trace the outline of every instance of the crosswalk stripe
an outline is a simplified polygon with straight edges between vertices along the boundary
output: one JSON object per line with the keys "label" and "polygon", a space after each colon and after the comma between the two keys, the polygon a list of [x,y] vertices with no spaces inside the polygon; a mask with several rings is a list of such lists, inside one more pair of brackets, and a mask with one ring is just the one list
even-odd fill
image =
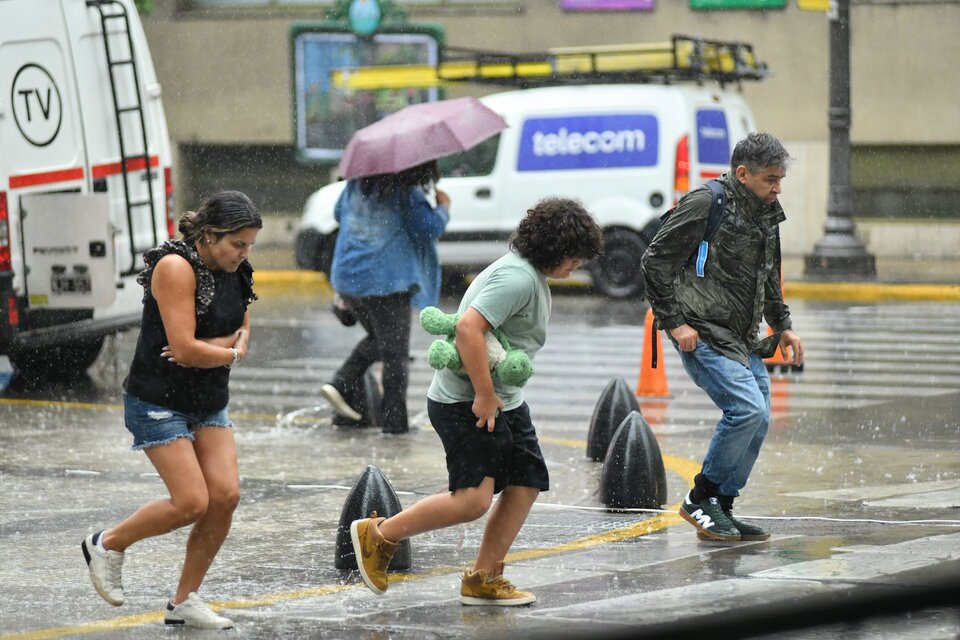
{"label": "crosswalk stripe", "polygon": [[[803,372],[772,375],[775,418],[818,408],[863,408],[895,398],[923,398],[952,393],[960,387],[960,318],[938,306],[906,304],[902,305],[868,305],[838,309],[794,309],[793,320],[805,342],[807,361]],[[547,423],[564,432],[588,428],[593,409],[604,387],[613,377],[621,377],[632,387],[638,379],[645,336],[640,325],[591,327],[568,325],[551,326],[548,341],[534,361],[536,374],[524,391],[538,422]],[[275,360],[264,365],[239,367],[232,373],[232,405],[281,415],[304,408],[321,413],[328,410],[317,389],[342,362],[342,355],[305,355]],[[663,364],[672,393],[653,425],[664,433],[711,428],[719,413],[706,396],[687,378],[678,356],[661,333],[665,345]],[[434,338],[413,329],[408,396],[411,411],[423,412],[426,392],[434,373],[426,364],[423,352]],[[262,326],[298,329],[323,328],[313,320],[275,319],[261,321]]]}

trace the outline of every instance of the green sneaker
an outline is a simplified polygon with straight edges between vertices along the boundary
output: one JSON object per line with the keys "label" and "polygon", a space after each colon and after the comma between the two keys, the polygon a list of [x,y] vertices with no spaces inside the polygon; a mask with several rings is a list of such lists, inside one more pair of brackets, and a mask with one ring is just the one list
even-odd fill
{"label": "green sneaker", "polygon": [[[770,533],[760,527],[746,523],[734,517],[730,508],[722,507],[722,510],[729,520],[739,532],[741,541],[763,541],[767,540],[771,537]],[[712,540],[710,538],[698,531],[698,538],[702,540]]]}
{"label": "green sneaker", "polygon": [[697,528],[699,534],[705,539],[721,541],[739,541],[741,537],[740,532],[725,514],[716,497],[711,497],[699,503],[691,503],[689,492],[682,502],[679,511],[681,517]]}
{"label": "green sneaker", "polygon": [[730,521],[739,532],[741,541],[762,541],[770,538],[770,533],[760,527],[740,521],[734,517],[731,510],[724,509],[724,512]]}

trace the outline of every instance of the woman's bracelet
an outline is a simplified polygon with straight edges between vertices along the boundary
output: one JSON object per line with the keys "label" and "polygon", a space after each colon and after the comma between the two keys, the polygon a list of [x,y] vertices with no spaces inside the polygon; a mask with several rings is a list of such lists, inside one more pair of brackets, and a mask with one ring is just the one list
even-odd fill
{"label": "woman's bracelet", "polygon": [[239,361],[240,357],[239,351],[234,347],[229,348],[233,355],[233,358],[232,362],[224,366],[229,369]]}

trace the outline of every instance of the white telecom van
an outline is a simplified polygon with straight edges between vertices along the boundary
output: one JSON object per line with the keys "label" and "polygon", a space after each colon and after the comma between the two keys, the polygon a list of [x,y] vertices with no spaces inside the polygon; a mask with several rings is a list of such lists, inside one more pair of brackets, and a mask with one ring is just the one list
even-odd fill
{"label": "white telecom van", "polygon": [[24,374],[72,375],[87,368],[97,357],[105,336],[139,325],[142,291],[135,278],[143,267],[142,252],[173,235],[171,154],[159,88],[142,28],[133,0],[0,0],[0,187],[0,353],[8,355],[15,369]]}
{"label": "white telecom van", "polygon": [[[506,240],[530,206],[545,196],[558,195],[580,199],[605,230],[605,255],[588,267],[596,289],[612,297],[634,296],[642,292],[639,271],[640,258],[657,227],[660,215],[688,190],[727,171],[733,144],[755,128],[751,110],[737,93],[717,87],[689,85],[619,84],[548,87],[509,91],[480,98],[510,124],[500,135],[467,152],[440,160],[443,176],[439,185],[452,199],[450,222],[440,244],[441,261],[446,270],[465,273],[481,268],[504,253]],[[295,242],[295,256],[299,266],[327,271],[337,228],[332,209],[344,185],[343,181],[323,187],[308,198]]]}

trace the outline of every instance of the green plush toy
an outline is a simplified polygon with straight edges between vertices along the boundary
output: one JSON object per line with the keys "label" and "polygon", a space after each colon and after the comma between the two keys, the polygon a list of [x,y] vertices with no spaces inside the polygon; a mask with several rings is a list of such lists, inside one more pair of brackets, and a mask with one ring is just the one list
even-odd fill
{"label": "green plush toy", "polygon": [[[419,315],[421,327],[431,335],[447,336],[433,342],[428,351],[428,362],[433,369],[449,368],[463,374],[462,363],[455,344],[455,326],[461,315],[446,313],[435,307],[425,307]],[[534,373],[533,365],[528,355],[523,350],[513,348],[499,330],[494,329],[486,333],[486,343],[488,360],[493,378],[505,384],[518,387],[523,386]]]}

